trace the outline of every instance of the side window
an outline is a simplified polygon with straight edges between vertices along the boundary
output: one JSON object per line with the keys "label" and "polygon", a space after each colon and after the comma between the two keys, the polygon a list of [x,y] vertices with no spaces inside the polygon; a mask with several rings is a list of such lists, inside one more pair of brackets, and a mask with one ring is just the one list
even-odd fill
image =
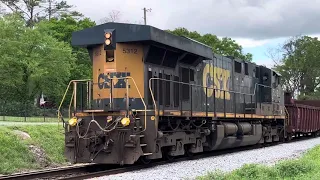
{"label": "side window", "polygon": [[180,100],[179,91],[179,84],[177,83],[176,82],[179,82],[179,78],[178,76],[174,76],[174,81],[177,81],[174,83],[174,106],[177,107],[179,106],[179,98]]}
{"label": "side window", "polygon": [[190,81],[194,81],[194,74],[195,76],[194,71],[193,69],[190,69]]}
{"label": "side window", "polygon": [[257,66],[255,69],[255,77],[258,78],[259,78],[259,68]]}
{"label": "side window", "polygon": [[236,74],[237,73],[241,73],[241,69],[243,69],[241,67],[241,63],[240,62],[234,61],[234,66]]}
{"label": "side window", "polygon": [[[181,68],[181,72],[182,80],[183,83],[190,83],[189,76],[190,78],[189,69],[185,68]],[[183,84],[182,87],[182,99],[185,100],[189,100],[190,97],[189,96],[190,88],[189,90],[189,85],[185,84]]]}
{"label": "side window", "polygon": [[249,75],[248,64],[249,63],[244,63],[245,65],[245,75]]}
{"label": "side window", "polygon": [[[171,98],[170,99],[171,94],[170,91],[171,87],[169,86],[171,86],[171,82],[170,81],[166,81],[165,86],[165,104],[166,106],[170,106],[171,102],[170,104]],[[165,74],[165,78],[166,80],[170,80],[170,76],[169,74]]]}

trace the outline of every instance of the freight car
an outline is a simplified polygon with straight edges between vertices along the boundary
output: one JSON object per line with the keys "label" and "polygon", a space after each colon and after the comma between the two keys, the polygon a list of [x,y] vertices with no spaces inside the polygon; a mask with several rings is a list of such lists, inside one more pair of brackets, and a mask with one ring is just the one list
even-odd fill
{"label": "freight car", "polygon": [[271,69],[232,57],[226,57],[213,53],[211,48],[203,44],[188,38],[177,36],[151,26],[117,23],[108,23],[75,32],[72,36],[72,45],[87,48],[92,62],[93,80],[75,80],[70,82],[66,92],[72,87],[73,91],[70,106],[70,120],[65,123],[65,155],[71,162],[78,163],[134,164],[138,160],[147,163],[154,159],[164,158],[171,159],[176,156],[189,155],[200,152],[281,141],[286,140],[288,134],[286,128],[287,121],[284,100],[284,94],[280,84],[280,75]]}
{"label": "freight car", "polygon": [[317,136],[319,135],[320,125],[320,101],[318,100],[294,100],[289,93],[286,93],[285,96],[286,110],[287,108],[288,114],[286,126],[286,133],[288,134],[288,138],[289,140],[293,137],[297,137],[304,136],[308,135]]}

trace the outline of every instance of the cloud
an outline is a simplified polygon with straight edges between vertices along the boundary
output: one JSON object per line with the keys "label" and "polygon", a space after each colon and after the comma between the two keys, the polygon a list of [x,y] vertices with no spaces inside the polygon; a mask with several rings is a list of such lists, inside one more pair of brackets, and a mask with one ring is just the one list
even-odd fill
{"label": "cloud", "polygon": [[273,60],[269,59],[257,59],[259,60],[254,60],[255,63],[259,65],[269,67],[267,68],[272,68],[275,64]]}
{"label": "cloud", "polygon": [[317,23],[320,18],[320,0],[310,0],[306,1],[300,0],[200,0],[191,0],[187,1],[183,0],[177,0],[173,1],[169,0],[156,1],[144,0],[122,0],[112,1],[92,0],[89,2],[86,0],[68,0],[69,3],[76,5],[78,10],[97,21],[107,16],[111,10],[119,10],[123,20],[135,23],[143,23],[143,7],[152,8],[152,11],[147,14],[147,23],[162,29],[172,29],[178,27],[183,27],[203,33],[212,33],[221,36],[226,36],[234,38],[247,38],[257,40],[261,40],[273,38],[293,36],[301,34],[320,34],[320,23]]}
{"label": "cloud", "polygon": [[234,38],[234,40],[244,48],[251,48],[255,47],[262,46],[272,41],[270,40],[257,40],[242,38]]}
{"label": "cloud", "polygon": [[184,26],[188,28],[196,29],[202,32],[209,32],[220,36],[224,36],[246,38],[250,38],[259,40],[304,34],[312,34],[320,32],[320,24],[316,23],[320,16],[320,0],[310,0],[306,1],[298,0],[270,0],[266,1],[258,0],[225,0],[221,1],[217,0],[202,0],[201,4],[194,1],[184,4],[189,4],[184,8],[191,7],[177,16],[172,14],[170,18],[171,20],[167,25],[171,27],[176,26]]}

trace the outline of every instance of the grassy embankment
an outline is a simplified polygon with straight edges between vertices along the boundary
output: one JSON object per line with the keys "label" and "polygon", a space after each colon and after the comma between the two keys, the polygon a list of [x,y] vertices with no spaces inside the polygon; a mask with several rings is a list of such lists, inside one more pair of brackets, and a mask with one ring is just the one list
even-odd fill
{"label": "grassy embankment", "polygon": [[245,180],[255,180],[278,179],[296,179],[303,180],[316,179],[320,179],[320,145],[306,152],[300,159],[289,160],[285,160],[281,161],[274,166],[270,166],[253,164],[249,164],[245,165],[241,168],[228,173],[224,173],[220,171],[209,173],[207,175],[196,178],[199,180]]}
{"label": "grassy embankment", "polygon": [[[43,168],[49,166],[54,166],[59,165],[67,163],[64,158],[64,141],[63,128],[56,125],[45,125],[35,126],[29,125],[31,126],[0,126],[0,174],[7,174],[19,172],[32,169],[36,169]],[[14,130],[19,130],[27,133],[32,137],[27,139],[23,139],[15,134]]]}

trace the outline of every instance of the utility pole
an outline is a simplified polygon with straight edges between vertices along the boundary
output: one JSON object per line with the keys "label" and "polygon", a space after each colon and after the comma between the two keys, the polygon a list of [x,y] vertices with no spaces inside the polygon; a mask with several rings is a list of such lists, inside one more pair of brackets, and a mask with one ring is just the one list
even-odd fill
{"label": "utility pole", "polygon": [[143,8],[144,14],[144,22],[145,26],[147,23],[146,14],[147,12],[151,12],[152,9],[150,7],[149,9]]}
{"label": "utility pole", "polygon": [[51,19],[52,11],[52,0],[49,0],[49,9],[48,7],[49,20]]}

